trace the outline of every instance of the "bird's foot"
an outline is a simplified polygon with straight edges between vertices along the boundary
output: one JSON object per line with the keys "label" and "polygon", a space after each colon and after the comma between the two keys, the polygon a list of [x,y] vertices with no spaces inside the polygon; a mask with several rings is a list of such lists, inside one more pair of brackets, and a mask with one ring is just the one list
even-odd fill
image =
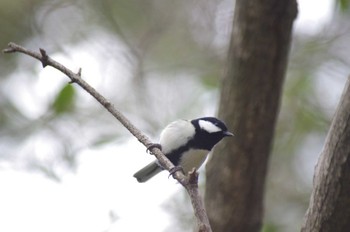
{"label": "bird's foot", "polygon": [[161,144],[157,143],[152,143],[148,145],[146,151],[147,153],[151,153],[151,149],[155,148],[159,148],[157,149],[162,150]]}
{"label": "bird's foot", "polygon": [[174,173],[178,171],[182,171],[184,174],[184,171],[182,167],[180,166],[175,166],[175,167],[169,170],[169,174],[168,178],[174,174]]}

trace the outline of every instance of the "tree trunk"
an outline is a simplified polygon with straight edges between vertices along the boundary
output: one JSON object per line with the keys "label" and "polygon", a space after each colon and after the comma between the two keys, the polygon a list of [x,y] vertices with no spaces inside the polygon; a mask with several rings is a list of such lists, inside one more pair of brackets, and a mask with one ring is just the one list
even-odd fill
{"label": "tree trunk", "polygon": [[301,231],[346,232],[350,231],[350,80],[348,79],[347,84],[345,88],[336,113],[333,119],[331,127],[328,133],[324,148],[317,164],[314,176],[314,186],[308,210],[305,216],[305,221]]}
{"label": "tree trunk", "polygon": [[297,5],[295,0],[266,0],[262,1],[252,0],[236,0],[232,36],[229,51],[227,68],[222,85],[219,117],[227,122],[229,129],[234,132],[235,137],[226,140],[217,147],[207,166],[206,196],[205,201],[213,231],[236,231],[252,232],[260,231],[262,225],[264,188],[267,167],[281,95],[281,91],[286,69],[291,37],[292,25],[297,13]]}

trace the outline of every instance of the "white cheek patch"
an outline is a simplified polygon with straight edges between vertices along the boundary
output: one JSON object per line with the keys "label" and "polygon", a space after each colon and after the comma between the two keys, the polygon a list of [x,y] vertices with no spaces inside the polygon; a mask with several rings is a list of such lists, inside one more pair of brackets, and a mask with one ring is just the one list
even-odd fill
{"label": "white cheek patch", "polygon": [[200,128],[210,133],[214,133],[217,132],[222,131],[222,129],[212,123],[208,121],[203,120],[199,120],[199,124]]}

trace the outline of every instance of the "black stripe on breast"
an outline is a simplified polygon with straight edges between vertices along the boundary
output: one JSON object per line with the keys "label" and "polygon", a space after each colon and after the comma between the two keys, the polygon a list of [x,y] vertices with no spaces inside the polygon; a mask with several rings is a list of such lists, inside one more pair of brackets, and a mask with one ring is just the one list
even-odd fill
{"label": "black stripe on breast", "polygon": [[175,150],[174,150],[167,154],[165,154],[170,161],[176,166],[178,166],[181,159],[182,154],[191,149],[195,149],[206,150],[210,151],[211,147],[204,146],[202,147],[197,145],[196,140],[197,139],[192,139],[194,140],[191,140],[185,145]]}
{"label": "black stripe on breast", "polygon": [[189,144],[191,143],[188,143],[188,144],[170,152],[171,153],[165,154],[170,161],[176,166],[178,166],[180,161],[181,157],[182,154],[190,149],[190,145]]}

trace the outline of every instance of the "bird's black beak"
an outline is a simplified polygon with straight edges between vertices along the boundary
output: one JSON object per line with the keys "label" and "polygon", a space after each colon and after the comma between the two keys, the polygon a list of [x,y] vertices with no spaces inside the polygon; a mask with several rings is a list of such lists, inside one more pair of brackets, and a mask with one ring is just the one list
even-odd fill
{"label": "bird's black beak", "polygon": [[224,136],[230,137],[235,135],[234,134],[228,131],[224,131],[226,132],[223,132]]}

